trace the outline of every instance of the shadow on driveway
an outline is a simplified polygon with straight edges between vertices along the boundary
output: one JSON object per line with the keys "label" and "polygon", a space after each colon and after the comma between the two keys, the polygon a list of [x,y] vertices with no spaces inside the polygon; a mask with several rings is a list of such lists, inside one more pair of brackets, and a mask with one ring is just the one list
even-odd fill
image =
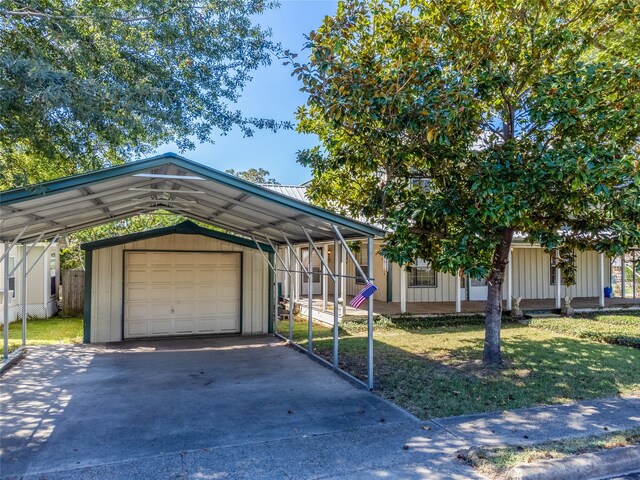
{"label": "shadow on driveway", "polygon": [[424,431],[421,423],[401,409],[349,383],[322,366],[268,336],[140,342],[103,347],[77,345],[30,347],[25,359],[2,379],[2,452],[0,457],[2,477],[48,478],[373,478],[472,478],[471,472],[454,460],[454,452],[465,444],[435,425]]}

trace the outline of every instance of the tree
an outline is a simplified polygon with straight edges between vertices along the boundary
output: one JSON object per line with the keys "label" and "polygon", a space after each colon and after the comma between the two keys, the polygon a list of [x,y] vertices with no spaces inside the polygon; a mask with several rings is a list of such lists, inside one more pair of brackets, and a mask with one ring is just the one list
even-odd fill
{"label": "tree", "polygon": [[269,40],[269,32],[252,22],[254,16],[273,6],[270,0],[205,0],[201,2],[186,0],[143,2],[128,0],[83,0],[68,2],[49,0],[34,3],[6,0],[0,4],[0,172],[0,188],[11,188],[124,162],[132,156],[147,153],[160,144],[173,141],[182,149],[193,148],[193,137],[202,142],[211,141],[215,132],[226,132],[236,126],[249,136],[255,128],[276,128],[287,125],[268,119],[248,118],[231,107],[254,69],[270,62],[270,55],[278,47]]}
{"label": "tree", "polygon": [[577,249],[592,249],[616,256],[640,242],[640,210],[638,196],[640,181],[640,3],[629,0],[495,0],[475,3],[464,0],[349,0],[341,3],[335,16],[325,18],[321,28],[309,35],[310,62],[301,63],[289,57],[309,99],[298,111],[299,132],[318,134],[322,146],[299,152],[299,161],[314,171],[309,193],[313,201],[326,206],[340,205],[341,212],[383,223],[391,230],[381,252],[387,259],[406,265],[421,257],[441,271],[488,279],[484,364],[501,364],[500,337],[503,283],[514,232],[526,233],[529,242],[539,242],[547,252],[560,252],[559,266],[570,284],[574,275],[573,252]]}
{"label": "tree", "polygon": [[249,170],[236,172],[235,170],[231,169],[226,170],[226,173],[236,176],[244,180],[259,184],[270,184],[279,185],[279,183],[276,179],[269,177],[270,172],[262,168],[254,169],[256,168],[250,168]]}

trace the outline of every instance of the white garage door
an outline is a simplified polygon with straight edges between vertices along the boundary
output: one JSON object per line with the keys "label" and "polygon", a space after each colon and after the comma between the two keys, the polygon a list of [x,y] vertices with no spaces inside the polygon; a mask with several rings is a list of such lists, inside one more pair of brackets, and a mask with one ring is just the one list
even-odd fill
{"label": "white garage door", "polygon": [[241,296],[240,253],[158,252],[142,252],[128,251],[125,256],[124,338],[131,338],[161,336],[231,333],[240,332],[240,300]]}

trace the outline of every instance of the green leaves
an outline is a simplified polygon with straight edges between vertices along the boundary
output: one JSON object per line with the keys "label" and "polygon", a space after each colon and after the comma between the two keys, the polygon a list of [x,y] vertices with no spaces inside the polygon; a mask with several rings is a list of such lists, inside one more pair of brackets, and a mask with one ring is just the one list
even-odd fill
{"label": "green leaves", "polygon": [[[341,2],[336,16],[328,17],[309,39],[311,62],[294,66],[309,98],[298,115],[300,132],[317,134],[323,147],[299,153],[299,161],[314,170],[310,191],[314,201],[345,213],[383,223],[392,231],[382,253],[397,263],[408,263],[417,256],[431,261],[436,268],[453,274],[461,269],[474,276],[483,276],[499,267],[492,262],[505,228],[527,234],[530,241],[539,242],[549,251],[560,249],[564,268],[570,277],[573,250],[591,248],[614,254],[639,243],[640,106],[640,5],[633,1],[599,0],[595,2],[527,1],[504,0],[474,4],[461,0],[421,0],[402,2],[353,0]],[[428,187],[419,187],[420,179],[428,179]]]}
{"label": "green leaves", "polygon": [[239,128],[248,136],[256,128],[276,129],[287,125],[269,119],[247,118],[230,107],[255,68],[270,62],[270,53],[278,48],[268,39],[268,32],[253,24],[252,18],[275,4],[258,0],[240,0],[193,2],[183,0],[148,2],[125,0],[83,0],[72,3],[50,0],[27,6],[24,2],[8,0],[0,4],[0,150],[0,189],[23,185],[123,162],[137,155],[147,153],[159,144],[174,141],[182,148],[191,148],[195,137],[201,142],[210,141],[217,133]]}

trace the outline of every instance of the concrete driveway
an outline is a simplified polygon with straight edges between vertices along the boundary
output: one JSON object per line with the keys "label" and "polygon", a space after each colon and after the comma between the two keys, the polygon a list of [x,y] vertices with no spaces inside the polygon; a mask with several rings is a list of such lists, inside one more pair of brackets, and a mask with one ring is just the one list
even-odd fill
{"label": "concrete driveway", "polygon": [[2,378],[1,411],[1,474],[3,478],[63,479],[110,478],[154,479],[171,478],[217,479],[222,478],[473,478],[473,473],[455,460],[455,451],[465,443],[433,424],[428,428],[401,409],[353,385],[322,366],[269,336],[146,342],[113,347],[57,346],[30,348],[25,358]]}

